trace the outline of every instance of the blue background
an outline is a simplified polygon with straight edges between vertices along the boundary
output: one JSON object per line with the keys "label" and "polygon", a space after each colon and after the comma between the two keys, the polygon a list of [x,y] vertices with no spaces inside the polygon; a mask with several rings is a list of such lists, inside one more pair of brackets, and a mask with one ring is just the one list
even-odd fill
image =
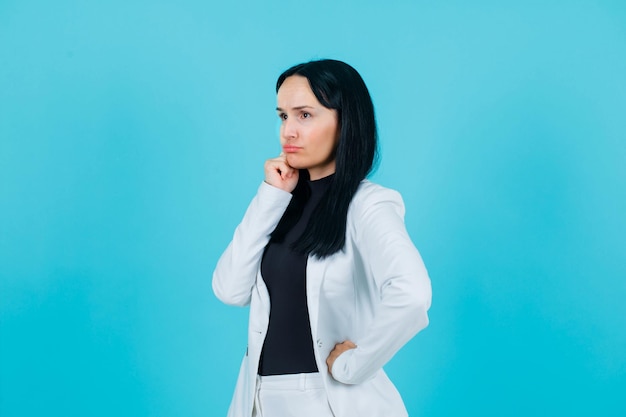
{"label": "blue background", "polygon": [[372,179],[400,191],[406,200],[406,224],[430,271],[434,292],[430,327],[413,339],[386,367],[413,416],[626,416],[626,6],[623,1],[401,1],[397,2],[329,1],[109,1],[105,2],[0,0],[0,416],[225,416],[245,344],[247,310],[221,305],[211,292],[211,271],[263,177],[262,163],[279,152],[274,87],[276,76],[290,65],[324,56],[346,60],[359,70],[373,93],[380,129],[383,162]]}

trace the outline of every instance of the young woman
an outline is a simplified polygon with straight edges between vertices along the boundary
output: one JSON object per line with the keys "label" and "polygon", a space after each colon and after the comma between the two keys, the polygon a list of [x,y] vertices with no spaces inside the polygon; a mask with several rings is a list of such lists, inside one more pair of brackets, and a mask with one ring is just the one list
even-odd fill
{"label": "young woman", "polygon": [[431,302],[431,286],[425,267],[405,228],[403,203],[399,193],[365,180],[373,165],[377,148],[377,135],[373,104],[366,86],[356,70],[341,61],[321,60],[297,65],[284,72],[277,80],[277,111],[281,122],[280,137],[283,153],[265,162],[265,179],[236,230],[232,241],[217,263],[213,278],[213,289],[218,298],[229,305],[250,306],[248,345],[228,415],[232,417],[307,417],[388,417],[406,416],[407,412],[399,395],[382,368],[403,345],[428,324],[427,312]]}

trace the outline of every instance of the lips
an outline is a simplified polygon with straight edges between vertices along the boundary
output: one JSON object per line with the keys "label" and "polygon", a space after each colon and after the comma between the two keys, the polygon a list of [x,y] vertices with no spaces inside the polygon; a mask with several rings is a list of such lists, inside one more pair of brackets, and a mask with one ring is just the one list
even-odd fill
{"label": "lips", "polygon": [[290,145],[286,145],[284,146],[283,147],[283,151],[286,153],[293,153],[298,152],[301,148],[296,146]]}

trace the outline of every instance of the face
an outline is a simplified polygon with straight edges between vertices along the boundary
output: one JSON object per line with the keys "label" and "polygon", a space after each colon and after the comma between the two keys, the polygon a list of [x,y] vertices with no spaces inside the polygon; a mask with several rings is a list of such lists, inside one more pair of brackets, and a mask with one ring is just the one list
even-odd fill
{"label": "face", "polygon": [[287,77],[277,92],[277,111],[281,121],[280,136],[281,144],[289,165],[294,168],[301,169],[307,169],[312,180],[318,179],[329,175],[335,172],[335,162],[334,153],[339,137],[337,114],[336,110],[324,107],[317,99],[310,87],[307,78],[295,75]]}

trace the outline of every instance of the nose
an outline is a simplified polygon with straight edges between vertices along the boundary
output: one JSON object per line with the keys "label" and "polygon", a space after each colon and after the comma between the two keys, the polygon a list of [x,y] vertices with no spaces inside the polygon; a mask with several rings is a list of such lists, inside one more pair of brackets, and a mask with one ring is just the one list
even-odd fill
{"label": "nose", "polygon": [[283,137],[285,140],[289,139],[293,139],[297,137],[297,127],[295,122],[290,118],[285,119],[287,120],[283,120],[281,127],[281,133]]}

